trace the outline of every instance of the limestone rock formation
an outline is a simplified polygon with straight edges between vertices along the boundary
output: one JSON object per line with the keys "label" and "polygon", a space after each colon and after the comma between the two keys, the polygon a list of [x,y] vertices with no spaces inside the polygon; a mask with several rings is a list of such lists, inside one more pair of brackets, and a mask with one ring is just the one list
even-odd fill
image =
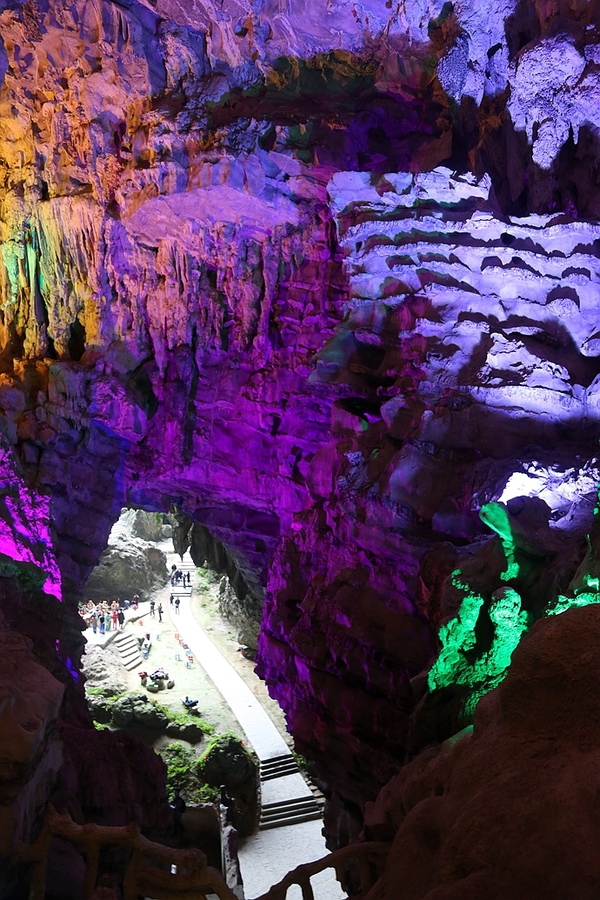
{"label": "limestone rock formation", "polygon": [[552,900],[595,897],[599,877],[597,853],[598,817],[596,791],[598,760],[600,608],[593,605],[538,622],[513,654],[512,665],[504,682],[477,705],[472,733],[419,756],[383,790],[376,803],[367,806],[366,823],[368,834],[394,839],[386,872],[367,897],[371,900],[397,895],[399,884],[406,900],[443,900],[475,898],[528,898],[542,896]]}
{"label": "limestone rock formation", "polygon": [[173,722],[169,722],[165,730],[166,735],[172,738],[185,741],[192,744],[197,744],[202,740],[204,733],[200,726],[193,722],[181,723]]}
{"label": "limestone rock formation", "polygon": [[36,816],[44,811],[48,788],[55,782],[58,771],[63,761],[60,743],[57,739],[56,728],[64,692],[63,686],[36,659],[30,642],[8,628],[4,621],[0,620],[3,657],[0,681],[0,855],[5,858],[11,854],[18,840],[29,841],[33,838],[32,829]]}
{"label": "limestone rock formation", "polygon": [[117,699],[113,707],[113,721],[118,728],[136,725],[153,730],[165,730],[169,718],[143,693],[129,694]]}
{"label": "limestone rock formation", "polygon": [[161,514],[148,513],[141,510],[129,510],[121,512],[119,522],[123,524],[128,523],[132,535],[147,542],[156,543],[164,541],[172,537],[172,524],[166,521],[166,517]]}
{"label": "limestone rock formation", "polygon": [[93,821],[103,824],[126,825],[134,821],[143,829],[150,829],[160,824],[165,827],[170,817],[166,794],[166,767],[158,755],[140,739],[133,735],[109,730],[94,731],[89,728],[65,723],[61,728],[60,734],[67,763],[60,771],[57,785],[51,799],[55,808],[65,808],[77,822]]}
{"label": "limestone rock formation", "polygon": [[125,692],[128,688],[127,670],[122,662],[118,651],[113,649],[113,645],[103,648],[96,645],[88,645],[82,660],[82,672],[85,677],[88,687],[97,688],[101,687],[104,694],[109,697],[118,695]]}
{"label": "limestone rock formation", "polygon": [[[149,819],[149,795],[159,793],[160,769],[131,773],[134,746],[92,732],[78,672],[83,645],[76,606],[123,506],[161,514],[178,510],[174,538],[227,576],[242,615],[256,626],[264,608],[258,667],[282,705],[300,750],[313,760],[333,799],[327,823],[332,844],[359,832],[364,805],[422,744],[447,738],[465,716],[465,672],[481,692],[505,674],[517,631],[573,602],[597,602],[596,548],[586,543],[600,479],[597,451],[599,382],[598,285],[598,9],[596,3],[441,0],[275,3],[151,0],[4,0],[0,15],[0,472],[4,487],[0,526],[0,610],[12,630],[30,638],[36,658],[64,687],[65,790],[82,792],[81,816]],[[87,782],[95,752],[121,799],[109,810]],[[451,676],[442,686],[438,650]]]}
{"label": "limestone rock formation", "polygon": [[[121,600],[130,599],[135,593],[144,599],[154,591],[162,588],[168,582],[168,573],[165,552],[155,545],[156,538],[162,538],[162,523],[153,527],[146,522],[141,525],[140,517],[130,510],[123,512],[113,527],[109,536],[107,546],[86,583],[86,597],[93,600]],[[139,537],[140,533],[151,536],[146,540]]]}
{"label": "limestone rock formation", "polygon": [[[307,479],[313,507],[295,517],[292,532],[280,545],[271,570],[258,666],[285,710],[301,751],[316,759],[326,780],[359,806],[368,783],[372,794],[404,757],[433,740],[442,740],[469,723],[475,699],[497,684],[523,631],[565,592],[581,556],[583,536],[592,523],[598,476],[596,400],[599,364],[592,348],[599,289],[593,274],[598,227],[557,216],[505,219],[494,208],[488,178],[458,177],[443,168],[417,176],[338,173],[329,185],[352,295],[344,320],[318,355],[310,382],[333,402],[331,441],[311,459]],[[424,699],[413,680],[436,652],[431,626],[458,613],[465,645],[457,650],[458,631],[444,633],[445,648],[429,678],[430,696]],[[420,703],[409,730],[405,717]]]}

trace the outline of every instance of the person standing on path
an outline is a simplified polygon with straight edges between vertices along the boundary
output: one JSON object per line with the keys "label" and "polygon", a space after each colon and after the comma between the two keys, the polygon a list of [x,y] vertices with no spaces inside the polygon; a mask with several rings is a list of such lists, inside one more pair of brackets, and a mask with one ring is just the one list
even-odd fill
{"label": "person standing on path", "polygon": [[151,616],[155,617],[155,600],[153,599],[151,599],[150,604],[150,612]]}
{"label": "person standing on path", "polygon": [[124,625],[125,617],[124,609],[121,606],[118,611],[118,616],[119,628],[122,629]]}
{"label": "person standing on path", "polygon": [[174,600],[174,596],[171,592],[169,600],[170,601],[170,605],[173,606]]}
{"label": "person standing on path", "polygon": [[176,614],[179,614],[180,598],[179,596],[176,596],[175,601],[175,610]]}
{"label": "person standing on path", "polygon": [[163,622],[162,621],[162,616],[163,610],[162,603],[159,603],[158,607],[158,611],[159,623]]}
{"label": "person standing on path", "polygon": [[104,634],[105,632],[105,615],[102,611],[99,617],[99,626],[100,634]]}
{"label": "person standing on path", "polygon": [[182,816],[186,809],[186,803],[180,795],[180,788],[174,788],[174,796],[170,804],[172,815],[173,833],[176,838],[183,835],[185,830],[182,821]]}

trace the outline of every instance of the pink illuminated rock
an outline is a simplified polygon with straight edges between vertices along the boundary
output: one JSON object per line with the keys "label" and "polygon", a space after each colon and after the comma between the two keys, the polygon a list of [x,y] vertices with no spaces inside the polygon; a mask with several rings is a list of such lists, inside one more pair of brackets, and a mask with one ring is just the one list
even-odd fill
{"label": "pink illuminated rock", "polygon": [[[478,513],[490,500],[507,512],[519,573],[512,586],[533,618],[572,581],[582,557],[600,474],[596,448],[600,406],[597,139],[594,129],[599,44],[594,4],[435,3],[279,3],[76,0],[13,0],[0,13],[0,414],[7,486],[0,531],[10,576],[44,573],[46,594],[2,578],[0,606],[11,626],[31,636],[38,658],[67,685],[62,713],[75,746],[89,725],[77,673],[83,643],[75,604],[123,506],[179,512],[177,540],[227,576],[245,631],[254,636],[264,607],[258,667],[281,703],[300,749],[315,762],[339,805],[327,822],[335,840],[357,833],[364,805],[414,750],[451,732],[457,717],[438,708],[428,723],[416,713],[441,620],[454,614],[462,599],[451,575],[457,567],[488,600],[504,585],[506,533],[491,534]],[[144,788],[121,775],[125,802],[102,814],[125,818],[140,790],[152,793],[161,773]],[[102,736],[102,769],[110,781],[112,745]],[[534,517],[533,509],[550,509],[549,522]]]}
{"label": "pink illuminated rock", "polygon": [[49,495],[39,494],[26,486],[23,475],[8,441],[3,436],[0,440],[0,488],[2,495],[2,506],[0,510],[0,568],[4,577],[16,575],[26,585],[39,588],[58,599],[62,599],[61,577],[56,558],[56,550],[51,532],[51,503]]}

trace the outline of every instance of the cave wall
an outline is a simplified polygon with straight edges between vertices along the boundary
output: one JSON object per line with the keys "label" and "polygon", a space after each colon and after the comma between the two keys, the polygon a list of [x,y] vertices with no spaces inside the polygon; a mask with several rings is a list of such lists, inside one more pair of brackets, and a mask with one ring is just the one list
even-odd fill
{"label": "cave wall", "polygon": [[[597,206],[598,13],[596,4],[505,0],[489,11],[476,2],[274,4],[138,2],[134,0],[5,0],[0,10],[0,426],[11,471],[5,482],[40,498],[49,525],[32,560],[20,550],[31,540],[5,497],[5,517],[15,538],[1,549],[30,605],[51,603],[46,577],[60,581],[59,650],[34,650],[67,687],[62,717],[85,726],[67,659],[76,670],[82,645],[75,604],[123,505],[165,512],[176,506],[198,559],[213,559],[237,585],[239,602],[256,617],[265,604],[258,668],[283,707],[299,747],[334,793],[329,835],[337,843],[358,832],[363,808],[410,754],[461,724],[457,694],[427,701],[423,672],[437,654],[439,623],[456,614],[468,590],[452,574],[458,568],[481,599],[477,638],[484,650],[493,645],[493,594],[508,585],[519,595],[519,613],[539,618],[570,584],[584,555],[598,484]],[[1,604],[11,628],[27,636],[34,628],[6,589]],[[27,585],[32,570],[45,572],[43,584]],[[504,578],[511,545],[517,572]]]}

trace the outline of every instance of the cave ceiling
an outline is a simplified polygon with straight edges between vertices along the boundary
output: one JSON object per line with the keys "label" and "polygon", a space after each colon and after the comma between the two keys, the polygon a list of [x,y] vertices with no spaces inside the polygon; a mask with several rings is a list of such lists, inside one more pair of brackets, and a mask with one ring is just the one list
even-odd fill
{"label": "cave ceiling", "polygon": [[[181,515],[183,545],[227,572],[248,615],[262,621],[258,668],[288,716],[291,732],[347,809],[355,814],[397,770],[406,755],[466,724],[473,701],[499,682],[515,643],[534,620],[563,607],[598,575],[592,526],[597,493],[600,402],[598,119],[600,107],[600,6],[585,2],[433,2],[176,2],[172,0],[0,0],[0,416],[3,505],[0,527],[3,625],[31,637],[40,661],[70,687],[82,646],[75,606],[123,505]],[[422,674],[442,648],[427,684]]]}

